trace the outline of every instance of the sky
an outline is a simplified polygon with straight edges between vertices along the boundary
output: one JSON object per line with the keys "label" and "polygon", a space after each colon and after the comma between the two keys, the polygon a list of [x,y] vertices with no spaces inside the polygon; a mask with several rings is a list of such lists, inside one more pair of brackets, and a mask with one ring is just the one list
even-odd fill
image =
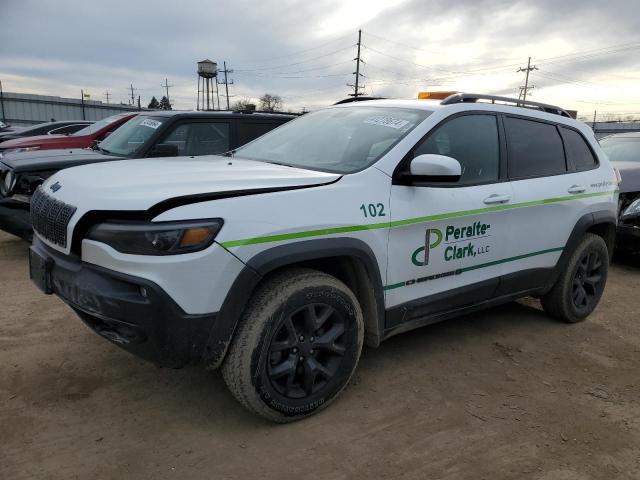
{"label": "sky", "polygon": [[196,104],[196,62],[208,58],[231,69],[230,102],[258,99],[264,92],[282,96],[285,110],[317,109],[347,97],[352,91],[358,30],[362,28],[361,69],[365,95],[414,99],[420,91],[447,90],[517,96],[525,74],[516,70],[527,65],[528,56],[538,69],[531,71],[529,99],[577,110],[586,119],[596,110],[602,115],[640,117],[640,2],[636,0],[383,0],[352,1],[328,0],[303,1],[281,0],[244,1],[192,0],[171,1],[123,0],[0,0],[0,78],[4,91],[78,97],[82,88],[92,99],[105,101],[108,90],[111,102],[129,102],[131,83],[144,104],[165,94],[162,85],[168,79],[170,100],[177,109],[194,109]]}

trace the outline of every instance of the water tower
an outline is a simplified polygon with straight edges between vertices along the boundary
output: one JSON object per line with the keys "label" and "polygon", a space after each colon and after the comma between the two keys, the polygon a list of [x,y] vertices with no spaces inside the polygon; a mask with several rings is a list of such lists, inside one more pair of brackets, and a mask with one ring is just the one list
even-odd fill
{"label": "water tower", "polygon": [[[197,110],[207,110],[216,109],[213,94],[213,84],[215,82],[217,103],[219,109],[218,83],[217,80],[217,63],[207,59],[206,59],[197,63],[198,83],[198,87]],[[205,106],[205,96],[206,98],[206,109]]]}

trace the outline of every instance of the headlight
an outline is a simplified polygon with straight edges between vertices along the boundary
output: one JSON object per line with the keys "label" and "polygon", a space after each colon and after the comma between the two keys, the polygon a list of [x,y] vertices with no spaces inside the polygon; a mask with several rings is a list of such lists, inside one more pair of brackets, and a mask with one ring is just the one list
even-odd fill
{"label": "headlight", "polygon": [[116,250],[123,253],[143,255],[172,255],[193,252],[205,249],[212,244],[215,237],[223,225],[223,219],[203,220],[179,222],[107,222],[99,224],[90,229],[86,238],[107,244]]}
{"label": "headlight", "polygon": [[13,189],[15,185],[15,173],[11,170],[9,170],[5,173],[4,178],[0,179],[1,180],[0,189],[1,194],[6,197],[10,196]]}
{"label": "headlight", "polygon": [[623,212],[621,216],[621,219],[625,219],[633,216],[640,215],[640,198],[638,198],[632,202]]}

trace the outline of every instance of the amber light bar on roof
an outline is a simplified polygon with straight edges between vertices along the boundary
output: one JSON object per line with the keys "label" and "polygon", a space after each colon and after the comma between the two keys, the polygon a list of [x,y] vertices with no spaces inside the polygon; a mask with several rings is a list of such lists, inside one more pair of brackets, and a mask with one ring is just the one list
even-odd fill
{"label": "amber light bar on roof", "polygon": [[459,93],[455,91],[437,91],[435,92],[418,92],[418,99],[443,100],[450,96]]}

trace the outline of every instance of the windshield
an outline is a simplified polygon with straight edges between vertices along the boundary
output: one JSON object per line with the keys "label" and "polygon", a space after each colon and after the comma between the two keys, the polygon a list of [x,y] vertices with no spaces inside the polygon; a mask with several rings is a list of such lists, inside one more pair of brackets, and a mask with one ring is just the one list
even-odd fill
{"label": "windshield", "polygon": [[235,155],[244,158],[309,169],[339,173],[350,173],[364,169],[375,162],[431,113],[430,111],[395,108],[362,106],[329,108],[305,115],[270,132],[237,150]]}
{"label": "windshield", "polygon": [[617,137],[614,136],[605,138],[600,141],[601,147],[608,157],[610,161],[631,162],[640,162],[640,136],[636,137]]}
{"label": "windshield", "polygon": [[122,118],[122,115],[114,115],[96,122],[72,134],[72,136],[79,136],[88,135],[93,133],[107,126],[111,123],[117,120]]}
{"label": "windshield", "polygon": [[99,148],[109,153],[121,156],[130,156],[151,137],[167,118],[160,117],[136,116],[116,130],[103,141],[99,144]]}

